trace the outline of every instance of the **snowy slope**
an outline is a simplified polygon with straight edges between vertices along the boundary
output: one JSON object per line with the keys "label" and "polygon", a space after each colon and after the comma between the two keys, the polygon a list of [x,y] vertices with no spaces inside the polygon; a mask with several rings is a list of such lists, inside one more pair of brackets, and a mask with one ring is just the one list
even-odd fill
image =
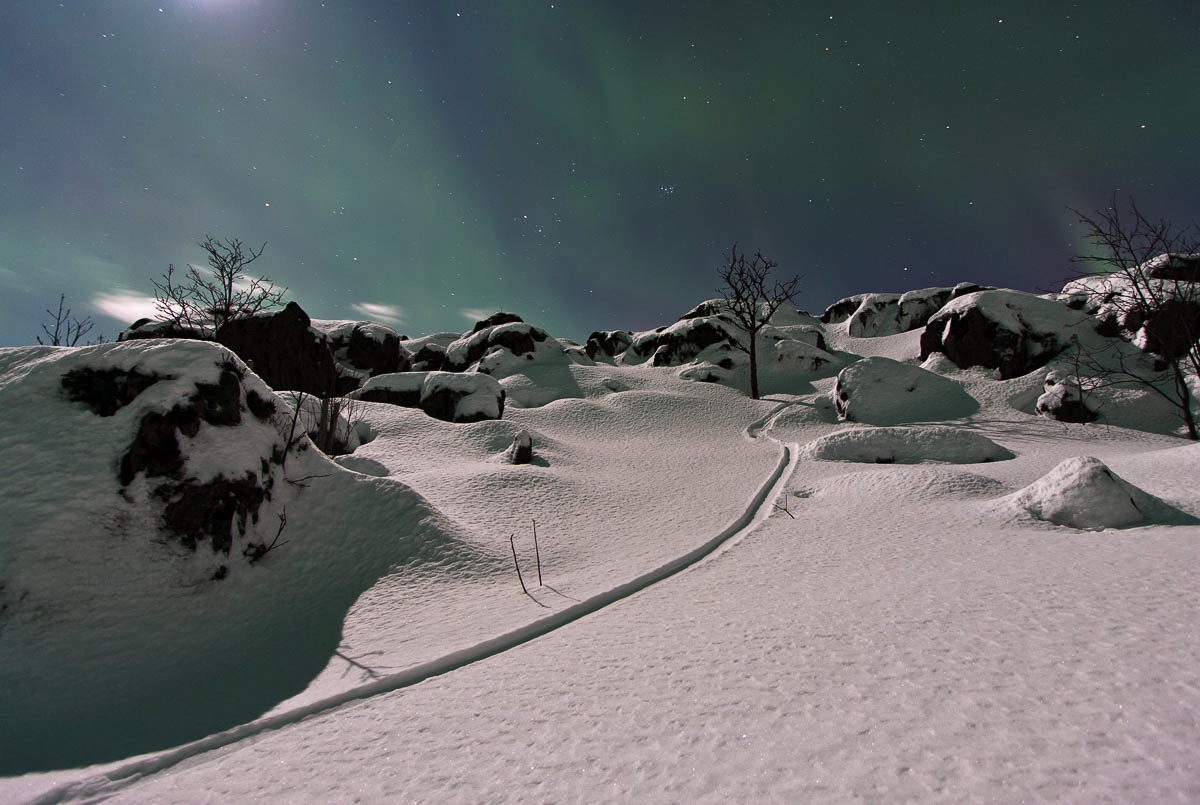
{"label": "snowy slope", "polygon": [[[345,614],[337,650],[305,690],[277,703],[267,721],[211,742],[102,766],[0,778],[0,799],[60,801],[110,795],[117,801],[828,801],[1197,800],[1200,778],[1194,747],[1200,735],[1200,597],[1193,573],[1200,555],[1200,497],[1193,483],[1200,447],[1177,439],[1171,412],[1135,396],[1108,398],[1106,425],[1066,425],[1031,413],[1047,370],[1006,381],[930,358],[923,368],[949,378],[974,404],[947,408],[960,418],[928,422],[907,412],[905,394],[873,399],[874,419],[908,426],[875,429],[837,419],[833,376],[814,375],[759,403],[720,385],[681,380],[678,368],[557,361],[503,378],[524,399],[497,421],[458,425],[431,419],[418,410],[366,403],[361,414],[373,438],[339,463],[297,535],[341,529],[396,538],[429,527],[444,548],[433,561],[404,560],[378,576]],[[698,563],[528,643],[521,633],[662,568],[727,532],[734,539]],[[857,339],[841,324],[824,327],[830,353],[848,365],[865,355],[916,365],[920,332]],[[1118,506],[1106,531],[1056,525],[1046,513],[1088,514],[1115,487],[1154,514],[1138,523]],[[514,467],[503,454],[521,429],[533,436],[535,462]],[[785,456],[800,455],[771,494],[763,492]],[[523,595],[512,568],[511,533],[531,596]],[[535,519],[545,579],[538,585],[531,533]],[[411,509],[379,508],[378,499],[400,495]],[[440,673],[410,685],[422,663]],[[442,662],[477,650],[478,662]],[[0,394],[21,379],[0,374]],[[895,463],[877,464],[881,444]]]}

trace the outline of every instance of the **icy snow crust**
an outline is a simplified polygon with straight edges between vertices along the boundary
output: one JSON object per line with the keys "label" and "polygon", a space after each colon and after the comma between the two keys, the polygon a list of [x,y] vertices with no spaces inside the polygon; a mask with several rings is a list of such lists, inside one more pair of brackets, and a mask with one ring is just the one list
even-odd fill
{"label": "icy snow crust", "polygon": [[[337,461],[295,538],[346,530],[400,541],[417,528],[445,547],[438,561],[409,561],[383,573],[346,612],[337,651],[311,683],[260,720],[210,741],[99,767],[0,779],[0,799],[155,801],[835,801],[1194,800],[1200,797],[1195,751],[1200,719],[1200,593],[1193,580],[1200,553],[1200,501],[1194,483],[1200,448],[1171,436],[1179,424],[1147,398],[1102,397],[1104,425],[1064,425],[1032,414],[1045,374],[1059,365],[1006,381],[930,358],[923,367],[955,383],[975,404],[915,428],[866,427],[837,418],[831,371],[792,378],[759,403],[721,385],[680,380],[681,366],[593,364],[548,355],[500,381],[520,402],[498,420],[458,426],[387,404],[364,405],[375,439]],[[845,366],[871,355],[916,364],[920,332],[857,339],[844,323],[824,326],[830,354]],[[46,351],[0,351],[0,403],[47,359]],[[1128,523],[1123,512],[1084,522],[1117,489],[1150,516]],[[510,466],[503,455],[522,429],[534,440],[534,464]],[[566,624],[570,610],[632,585],[641,591]],[[54,455],[32,416],[25,454]],[[385,489],[422,513],[376,508]],[[711,546],[688,570],[667,576],[654,573]],[[511,533],[530,595],[523,595],[512,567]],[[536,523],[545,583],[537,583],[531,521]],[[910,458],[875,464],[880,443]],[[1090,468],[1101,461],[1117,485],[1106,488]],[[538,625],[558,627],[529,642]]]}

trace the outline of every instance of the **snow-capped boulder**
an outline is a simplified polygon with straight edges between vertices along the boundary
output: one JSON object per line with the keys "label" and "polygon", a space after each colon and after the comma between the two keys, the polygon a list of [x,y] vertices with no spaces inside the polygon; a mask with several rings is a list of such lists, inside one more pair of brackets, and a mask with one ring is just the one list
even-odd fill
{"label": "snow-capped boulder", "polygon": [[1184,355],[1194,344],[1200,328],[1200,283],[1189,278],[1196,274],[1192,266],[1200,261],[1183,255],[1161,255],[1128,273],[1119,272],[1081,277],[1066,284],[1060,297],[1071,307],[1085,311],[1095,317],[1097,333],[1110,337],[1119,336],[1131,341],[1144,351],[1169,359]]}
{"label": "snow-capped boulder", "polygon": [[900,332],[897,321],[900,295],[894,294],[884,294],[876,293],[864,295],[859,306],[849,318],[847,329],[848,334],[854,337],[868,337],[890,335]]}
{"label": "snow-capped boulder", "polygon": [[[446,349],[445,370],[458,372],[479,370],[479,363],[486,357],[498,351],[505,352],[514,357],[521,358],[528,355],[530,361],[539,344],[547,342],[549,337],[545,330],[520,321],[511,321],[484,327],[453,341]],[[556,342],[550,346],[553,352],[558,346]],[[515,314],[503,314],[510,317]]]}
{"label": "snow-capped boulder", "polygon": [[837,323],[848,320],[847,333],[854,337],[872,337],[892,335],[917,329],[926,325],[929,319],[950,300],[986,288],[970,283],[962,283],[953,287],[939,287],[908,291],[902,294],[886,294],[882,293],[862,294],[841,300],[828,308],[820,319],[827,323]]}
{"label": "snow-capped boulder", "polygon": [[506,394],[504,389],[496,379],[484,373],[418,372],[407,372],[373,377],[360,389],[348,395],[353,399],[419,408],[430,416],[447,422],[464,423],[502,418]]}
{"label": "snow-capped boulder", "polygon": [[188,327],[179,322],[143,318],[136,321],[118,335],[118,341],[161,338],[171,338],[200,340],[211,337],[211,333],[207,334],[200,329]]}
{"label": "snow-capped boulder", "polygon": [[978,463],[1006,460],[1014,457],[1011,452],[980,434],[970,431],[941,428],[883,427],[846,430],[833,433],[803,445],[798,452],[800,459],[885,464],[910,464],[930,462],[959,464]]}
{"label": "snow-capped boulder", "polygon": [[[88,765],[169,747],[247,722],[304,688],[336,650],[345,613],[361,593],[415,548],[406,538],[378,539],[378,522],[363,531],[355,520],[376,521],[375,509],[430,541],[437,515],[416,495],[396,485],[374,487],[334,467],[302,438],[289,444],[287,405],[227,349],[206,341],[136,340],[75,349],[47,348],[0,349],[0,452],[20,460],[0,462],[0,485],[6,499],[0,546],[0,775]],[[287,478],[308,478],[303,486],[287,483]]]}
{"label": "snow-capped boulder", "polygon": [[319,395],[337,392],[339,373],[330,348],[324,337],[312,329],[310,318],[298,304],[291,302],[281,310],[228,321],[217,332],[217,341],[230,349],[244,361],[273,389],[299,391]]}
{"label": "snow-capped boulder", "polygon": [[1097,414],[1084,403],[1080,386],[1075,378],[1056,371],[1047,372],[1043,387],[1044,391],[1036,402],[1035,409],[1038,414],[1059,421],[1077,423],[1091,422],[1096,419]]}
{"label": "snow-capped boulder", "polygon": [[820,322],[828,324],[837,324],[845,321],[858,310],[862,303],[871,294],[860,294],[840,299],[828,307],[820,317]]}
{"label": "snow-capped boulder", "polygon": [[925,361],[933,352],[942,352],[960,368],[979,366],[997,370],[1001,379],[1018,377],[1044,365],[1067,346],[1083,325],[1084,316],[1061,302],[1013,290],[990,290],[965,295],[949,302],[930,319],[921,337],[921,359]]}
{"label": "snow-capped boulder", "polygon": [[401,347],[401,337],[394,329],[374,322],[313,320],[312,327],[326,336],[335,359],[345,369],[344,373],[358,377],[360,381],[356,387],[370,377],[383,374],[407,371],[411,368],[411,355]]}
{"label": "snow-capped boulder", "polygon": [[876,425],[894,425],[911,422],[952,420],[969,416],[979,409],[978,403],[955,381],[914,366],[883,357],[870,357],[855,362],[839,372],[832,396],[839,419]]}
{"label": "snow-capped boulder", "polygon": [[1195,523],[1195,519],[1122,479],[1097,458],[1084,456],[1066,459],[1037,481],[1005,499],[1002,504],[1026,513],[1037,519],[1077,529],[1098,530],[1152,524],[1174,524]]}
{"label": "snow-capped boulder", "polygon": [[614,358],[628,349],[632,341],[632,333],[623,330],[615,331],[595,331],[590,334],[585,345],[586,354],[592,359],[599,357]]}

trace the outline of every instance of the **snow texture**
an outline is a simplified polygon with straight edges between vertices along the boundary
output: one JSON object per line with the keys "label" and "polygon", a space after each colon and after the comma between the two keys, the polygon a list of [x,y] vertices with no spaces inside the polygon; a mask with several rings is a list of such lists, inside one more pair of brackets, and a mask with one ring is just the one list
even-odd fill
{"label": "snow texture", "polygon": [[[375,437],[335,464],[308,449],[288,459],[286,476],[307,486],[278,481],[259,521],[287,505],[289,543],[258,562],[184,589],[171,573],[198,571],[212,556],[164,545],[146,495],[125,502],[115,475],[141,413],[221,377],[211,344],[137,358],[137,367],[171,374],[107,417],[61,395],[62,370],[109,355],[107,348],[0,350],[0,475],[10,530],[0,533],[0,665],[7,674],[45,674],[44,724],[0,729],[8,759],[0,800],[156,802],[303,801],[1200,801],[1196,747],[1200,717],[1200,593],[1193,575],[1200,558],[1200,502],[1194,481],[1200,446],[1179,440],[1179,420],[1149,392],[1095,391],[1103,426],[1056,422],[1035,414],[1045,375],[1037,371],[1007,380],[930,358],[924,367],[957,390],[950,403],[884,386],[873,395],[886,417],[927,427],[847,427],[834,412],[835,370],[881,357],[884,376],[899,384],[920,355],[920,331],[860,338],[848,332],[849,310],[837,324],[782,310],[762,343],[819,345],[839,363],[806,373],[782,360],[768,400],[747,399],[739,363],[725,370],[715,341],[681,365],[659,366],[630,350],[595,365],[558,351],[572,346],[546,336],[532,361],[504,347],[500,383],[515,402],[502,419],[450,424],[409,408],[364,401],[361,428]],[[250,416],[221,438],[205,424],[186,448],[187,466],[209,474],[262,458],[280,435]],[[71,747],[94,725],[88,710],[109,698],[107,754],[26,750],[23,736]],[[175,697],[182,735],[144,739],[138,720],[149,703]],[[460,334],[438,334],[405,343],[434,365]],[[141,687],[177,651],[188,659],[168,688]],[[506,455],[527,434],[536,449],[532,463],[512,465]],[[718,383],[689,383],[678,374],[711,367],[729,373]],[[517,582],[510,536],[529,594]],[[1099,533],[1038,518],[1065,517]]]}

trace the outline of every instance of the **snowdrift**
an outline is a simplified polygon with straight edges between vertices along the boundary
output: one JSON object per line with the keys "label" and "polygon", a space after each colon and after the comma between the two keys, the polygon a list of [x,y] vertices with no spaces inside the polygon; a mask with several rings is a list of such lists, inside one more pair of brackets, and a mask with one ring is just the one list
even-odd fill
{"label": "snowdrift", "polygon": [[0,775],[83,765],[159,749],[252,719],[303,688],[337,649],[343,616],[357,597],[394,566],[483,561],[454,538],[452,526],[408,487],[343,471],[303,442],[286,450],[291,411],[227,349],[205,342],[150,339],[78,349],[42,348],[0,350],[0,456],[0,486],[9,496],[0,548]]}
{"label": "snowdrift", "polygon": [[1088,530],[1118,529],[1146,525],[1182,525],[1195,524],[1200,521],[1136,487],[1116,475],[1101,461],[1093,457],[1082,456],[1065,459],[1043,477],[1004,500],[1004,506],[1053,524]]}
{"label": "snowdrift", "polygon": [[801,447],[799,453],[800,459],[887,464],[911,464],[929,462],[964,464],[1006,460],[1014,457],[1013,453],[980,434],[962,430],[935,428],[890,427],[857,429],[841,431],[819,438]]}

